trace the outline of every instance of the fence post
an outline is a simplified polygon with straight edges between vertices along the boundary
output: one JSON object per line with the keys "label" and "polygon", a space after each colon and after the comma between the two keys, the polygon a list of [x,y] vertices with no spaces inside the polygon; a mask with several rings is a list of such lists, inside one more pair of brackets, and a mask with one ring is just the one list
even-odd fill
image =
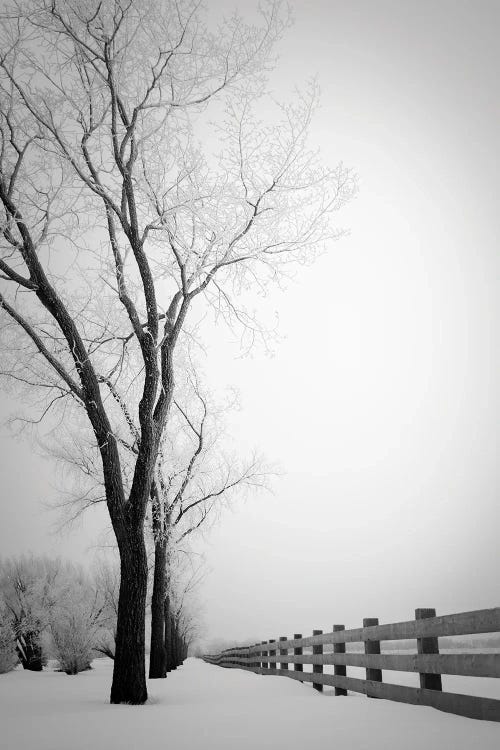
{"label": "fence post", "polygon": [[[369,641],[365,641],[365,654],[381,654],[380,645],[380,641],[374,640]],[[382,670],[377,668],[366,668],[366,679],[377,682],[382,682]],[[363,628],[378,625],[379,623],[378,618],[363,618]],[[367,696],[370,697],[377,697],[375,696]]]}
{"label": "fence post", "polygon": [[[264,661],[262,661],[262,668],[263,670],[268,668],[268,663]],[[267,650],[265,650],[263,649],[261,653],[262,658],[266,657],[267,655]],[[264,641],[260,643],[262,646],[266,645],[266,643],[268,642]]]}
{"label": "fence post", "polygon": [[[417,638],[417,650],[418,654],[439,654],[438,637],[425,637],[423,638]],[[420,688],[442,691],[442,679],[440,674],[426,673],[420,673]],[[436,610],[432,608],[419,608],[415,610],[415,620],[431,618],[436,616]]]}
{"label": "fence post", "polygon": [[[280,662],[280,668],[283,670],[288,670],[288,663],[284,662]],[[280,656],[287,656],[288,654],[288,649],[284,649],[280,648]],[[284,636],[280,636],[278,641],[286,641],[288,637]]]}
{"label": "fence post", "polygon": [[[294,670],[296,671],[303,672],[303,664],[301,663],[295,663],[294,666]],[[302,647],[294,647],[294,655],[302,655],[303,651]],[[294,634],[294,639],[300,639],[302,638],[302,634]]]}
{"label": "fence post", "polygon": [[[276,662],[269,662],[269,669],[274,671],[273,672],[275,673],[277,666]],[[275,650],[269,650],[269,655],[270,657],[275,656],[277,652],[275,648]],[[274,644],[276,643],[275,639],[269,639],[269,644]]]}
{"label": "fence post", "polygon": [[[340,654],[345,654],[346,650],[346,646],[345,643],[333,643],[333,652]],[[334,665],[334,675],[341,676],[346,676],[346,665]],[[343,688],[335,687],[335,695],[338,696],[340,695],[345,696],[347,695],[347,690]],[[345,630],[345,625],[333,625],[333,631],[337,632]]]}
{"label": "fence post", "polygon": [[254,650],[252,666],[254,672],[259,671],[260,671],[260,661],[257,661],[258,658],[260,658],[260,654],[257,648],[261,644],[257,643],[256,642],[253,646]]}
{"label": "fence post", "polygon": [[[313,645],[313,655],[318,655],[323,654],[323,645]],[[313,673],[322,674],[323,672],[323,664],[313,664]],[[321,693],[323,690],[323,684],[313,682],[313,688]],[[315,629],[312,636],[324,634],[322,630]]]}

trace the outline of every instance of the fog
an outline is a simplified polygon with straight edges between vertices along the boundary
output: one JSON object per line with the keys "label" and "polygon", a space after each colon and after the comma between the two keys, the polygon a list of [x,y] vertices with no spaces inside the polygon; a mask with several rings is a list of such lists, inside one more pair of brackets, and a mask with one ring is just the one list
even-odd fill
{"label": "fog", "polygon": [[[325,1],[295,0],[295,24],[279,46],[279,60],[269,82],[276,97],[293,95],[293,87],[317,74],[323,97],[310,134],[328,163],[342,160],[360,175],[360,195],[338,218],[351,231],[312,264],[252,303],[265,323],[277,324],[277,334],[247,353],[240,348],[238,330],[230,331],[220,321],[204,320],[206,377],[215,391],[233,385],[239,390],[241,409],[229,419],[233,446],[243,452],[258,448],[280,471],[269,492],[250,494],[221,515],[218,524],[196,544],[210,568],[202,590],[207,637],[267,639],[342,623],[358,627],[363,617],[379,617],[381,621],[412,619],[415,607],[433,607],[443,613],[498,605],[499,449],[499,175],[500,142],[498,82],[500,63],[498,2]],[[90,512],[71,533],[53,534],[59,517],[41,506],[57,497],[58,487],[51,463],[36,456],[28,440],[16,440],[5,427],[0,436],[2,467],[0,519],[0,552],[5,555],[30,550],[87,559],[99,544],[112,541],[102,533],[105,511]],[[2,397],[0,412],[5,419],[16,407],[10,395]],[[227,0],[213,4],[219,11],[237,5]]]}

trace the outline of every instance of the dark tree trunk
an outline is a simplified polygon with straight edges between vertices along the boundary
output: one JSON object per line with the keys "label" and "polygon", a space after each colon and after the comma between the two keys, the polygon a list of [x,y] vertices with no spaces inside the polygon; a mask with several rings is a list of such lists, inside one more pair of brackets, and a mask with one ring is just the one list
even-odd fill
{"label": "dark tree trunk", "polygon": [[166,669],[167,673],[172,670],[172,658],[173,654],[172,650],[171,627],[170,602],[170,599],[167,593],[164,603],[164,620],[165,626],[164,630],[165,636]]}
{"label": "dark tree trunk", "polygon": [[171,634],[172,661],[172,669],[175,670],[179,664],[178,655],[178,645],[177,630],[175,616],[171,614],[171,626],[170,630]]}
{"label": "dark tree trunk", "polygon": [[166,538],[160,537],[155,544],[154,576],[151,609],[152,618],[151,623],[150,661],[149,666],[149,678],[166,678],[167,662],[167,657],[165,639],[165,626],[166,580]]}
{"label": "dark tree trunk", "polygon": [[120,553],[121,572],[113,679],[110,699],[112,703],[143,704],[147,699],[145,667],[145,615],[148,571],[142,521],[134,523],[126,522],[126,533],[117,535]]}
{"label": "dark tree trunk", "polygon": [[42,671],[43,664],[42,659],[42,651],[39,639],[39,631],[29,631],[18,636],[16,648],[18,655],[24,669],[31,671]]}

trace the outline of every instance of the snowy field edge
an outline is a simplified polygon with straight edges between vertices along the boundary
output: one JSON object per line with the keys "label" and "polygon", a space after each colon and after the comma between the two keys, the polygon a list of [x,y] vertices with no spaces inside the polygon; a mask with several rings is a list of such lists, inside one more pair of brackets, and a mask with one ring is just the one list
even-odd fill
{"label": "snowy field edge", "polygon": [[206,748],[250,750],[264,748],[296,750],[330,746],[333,741],[337,750],[372,750],[403,747],[407,750],[442,748],[492,750],[500,747],[500,725],[446,714],[426,707],[410,706],[350,695],[346,698],[335,698],[329,691],[320,696],[307,686],[279,677],[270,678],[238,670],[225,670],[191,658],[165,680],[149,680],[149,700],[146,706],[110,706],[108,701],[113,663],[107,659],[94,660],[92,670],[73,677],[51,671],[36,674],[18,670],[0,677],[0,720],[3,750],[66,750],[70,747],[74,750],[121,750],[125,748],[191,750]]}

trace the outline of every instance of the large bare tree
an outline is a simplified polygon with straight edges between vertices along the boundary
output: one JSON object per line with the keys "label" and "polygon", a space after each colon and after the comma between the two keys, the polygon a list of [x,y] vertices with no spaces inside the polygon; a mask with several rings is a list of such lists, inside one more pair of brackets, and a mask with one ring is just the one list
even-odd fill
{"label": "large bare tree", "polygon": [[[190,357],[184,357],[182,377],[177,377],[172,411],[162,436],[151,491],[151,501],[147,516],[150,533],[146,535],[147,548],[153,561],[148,567],[153,570],[151,598],[151,632],[149,670],[149,678],[166,677],[170,615],[179,620],[171,606],[172,592],[180,588],[172,583],[177,574],[178,561],[186,555],[185,540],[189,541],[194,532],[203,531],[219,517],[219,511],[250,490],[267,488],[273,469],[254,451],[246,457],[237,456],[228,447],[226,417],[237,401],[233,390],[219,402],[200,385],[199,366],[194,366]],[[90,509],[105,502],[106,496],[98,447],[85,425],[79,412],[66,409],[64,421],[56,420],[57,430],[42,442],[42,448],[62,471],[62,498],[51,506],[61,514],[61,530],[78,519]],[[126,436],[120,443],[129,449],[122,455],[122,471],[131,475],[137,455],[140,432],[125,401],[120,399]],[[103,565],[100,575],[102,591],[110,594],[110,570]]]}
{"label": "large bare tree", "polygon": [[[341,165],[327,169],[307,144],[307,133],[317,94],[315,85],[286,105],[272,104],[277,116],[273,122],[261,122],[266,76],[274,44],[288,23],[279,0],[263,5],[257,24],[246,25],[235,15],[212,29],[197,1],[177,0],[7,0],[3,11],[0,68],[0,201],[3,209],[0,306],[7,322],[3,329],[4,373],[38,394],[45,394],[42,415],[57,402],[71,399],[85,412],[99,448],[107,506],[120,553],[121,580],[111,702],[143,703],[147,697],[144,657],[144,631],[147,578],[144,521],[162,437],[173,399],[175,349],[195,299],[239,315],[238,293],[274,279],[284,265],[309,259],[316,248],[340,233],[332,226],[331,215],[354,193],[353,175]],[[139,426],[132,472],[124,469],[123,402]]]}

